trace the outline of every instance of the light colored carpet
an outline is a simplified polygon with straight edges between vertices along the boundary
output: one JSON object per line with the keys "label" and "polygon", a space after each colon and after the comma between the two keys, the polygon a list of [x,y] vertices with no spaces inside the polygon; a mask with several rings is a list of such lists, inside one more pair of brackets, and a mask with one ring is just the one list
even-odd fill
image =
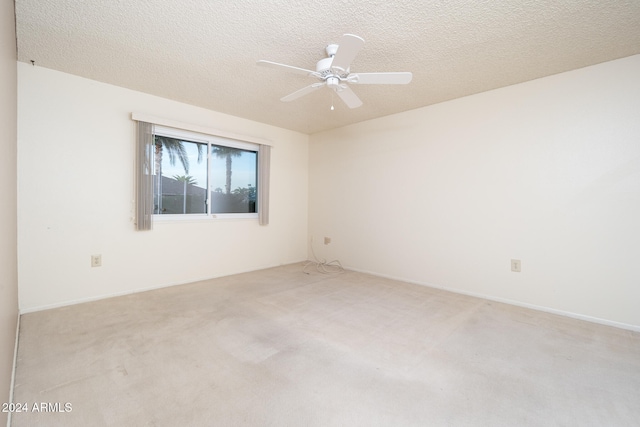
{"label": "light colored carpet", "polygon": [[[330,275],[302,273],[302,263],[24,315],[21,322],[14,402],[30,404],[29,412],[13,414],[13,426],[542,426],[640,426],[640,334],[354,272]],[[33,403],[71,403],[71,412],[31,412]]]}

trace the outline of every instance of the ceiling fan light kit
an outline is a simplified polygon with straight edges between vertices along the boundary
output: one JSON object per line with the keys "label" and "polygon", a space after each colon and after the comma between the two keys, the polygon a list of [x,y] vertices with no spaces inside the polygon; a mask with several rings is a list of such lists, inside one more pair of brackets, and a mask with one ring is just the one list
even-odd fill
{"label": "ceiling fan light kit", "polygon": [[349,85],[354,84],[408,84],[412,79],[412,73],[406,72],[351,73],[350,65],[364,45],[364,38],[351,34],[344,34],[338,44],[329,44],[325,50],[328,56],[317,62],[315,71],[260,59],[257,64],[263,66],[280,69],[289,72],[305,75],[316,78],[319,82],[312,84],[283,97],[281,101],[287,102],[292,101],[326,86],[334,91],[349,108],[356,108],[361,106],[362,102]]}

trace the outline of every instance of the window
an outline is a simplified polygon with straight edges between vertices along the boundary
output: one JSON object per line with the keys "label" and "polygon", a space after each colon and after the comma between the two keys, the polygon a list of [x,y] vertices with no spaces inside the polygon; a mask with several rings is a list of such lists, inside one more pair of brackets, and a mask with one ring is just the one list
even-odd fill
{"label": "window", "polygon": [[170,128],[156,125],[154,131],[155,163],[153,181],[153,214],[161,216],[192,215],[212,215],[224,217],[257,217],[258,177],[258,161],[259,145],[242,141]]}

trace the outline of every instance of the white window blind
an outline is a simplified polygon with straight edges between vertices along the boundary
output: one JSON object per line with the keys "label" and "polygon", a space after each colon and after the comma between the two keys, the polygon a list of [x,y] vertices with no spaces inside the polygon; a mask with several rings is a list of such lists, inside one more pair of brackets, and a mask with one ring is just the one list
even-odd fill
{"label": "white window blind", "polygon": [[137,121],[137,132],[136,151],[137,155],[136,168],[136,230],[152,230],[153,208],[153,184],[154,150],[153,124],[145,122]]}

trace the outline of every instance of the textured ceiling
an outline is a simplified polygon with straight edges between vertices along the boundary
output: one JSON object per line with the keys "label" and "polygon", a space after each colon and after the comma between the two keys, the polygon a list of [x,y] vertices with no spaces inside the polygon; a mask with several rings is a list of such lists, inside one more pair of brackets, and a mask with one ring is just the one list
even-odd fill
{"label": "textured ceiling", "polygon": [[[138,0],[16,0],[18,60],[57,70],[301,132],[313,133],[635,54],[640,53],[640,1],[534,0],[392,0],[335,0],[331,2],[288,0]],[[317,80],[255,65],[257,60],[263,59],[314,70],[316,62],[325,56],[325,45],[336,42],[346,32],[363,37],[367,43],[351,65],[352,72],[411,71],[414,79],[409,85],[391,86],[358,85],[352,87],[365,105],[349,110],[335,95],[335,111],[330,111],[332,92],[327,87],[287,104],[278,99]]]}

